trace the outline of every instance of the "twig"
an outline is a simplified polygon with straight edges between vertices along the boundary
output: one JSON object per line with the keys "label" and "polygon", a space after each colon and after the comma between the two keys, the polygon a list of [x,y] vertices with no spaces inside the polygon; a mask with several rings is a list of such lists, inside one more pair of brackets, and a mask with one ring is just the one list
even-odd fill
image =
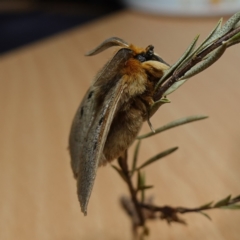
{"label": "twig", "polygon": [[127,158],[127,150],[124,155],[118,158],[118,162],[124,176],[130,192],[132,201],[134,205],[136,212],[138,216],[139,220],[138,226],[144,226],[145,222],[145,221],[140,204],[137,199],[137,192],[134,188],[133,184],[131,180],[131,177],[130,172],[128,167]]}
{"label": "twig", "polygon": [[[240,196],[231,199],[231,195],[230,195],[225,198],[221,200],[214,204],[211,202],[195,208],[179,207],[173,208],[175,207],[167,206],[163,206],[163,207],[150,204],[141,203],[140,206],[143,208],[153,212],[161,212],[162,214],[160,218],[165,219],[169,222],[179,222],[179,219],[177,216],[177,213],[183,214],[188,213],[194,212],[197,213],[203,213],[202,211],[210,210],[215,209],[221,209],[226,208],[239,209],[240,207],[239,205],[234,204],[240,202]],[[210,218],[206,213],[203,214],[207,217]],[[180,222],[181,224],[183,220],[181,218]]]}
{"label": "twig", "polygon": [[183,76],[184,76],[187,71],[188,71],[198,63],[202,61],[208,54],[212,52],[220,46],[226,41],[228,40],[235,35],[240,32],[240,27],[239,27],[235,29],[224,35],[224,36],[219,39],[218,39],[212,44],[193,58],[191,58],[183,68],[177,71],[157,90],[153,98],[156,101],[160,100],[163,96],[167,89],[168,89]]}

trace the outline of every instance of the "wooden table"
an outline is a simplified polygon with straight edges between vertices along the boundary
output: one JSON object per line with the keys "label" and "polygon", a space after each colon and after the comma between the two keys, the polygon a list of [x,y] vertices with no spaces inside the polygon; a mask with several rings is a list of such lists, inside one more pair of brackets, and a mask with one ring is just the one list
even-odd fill
{"label": "wooden table", "polygon": [[[154,45],[156,51],[170,64],[175,62],[196,35],[200,33],[203,39],[216,24],[217,19],[185,19],[157,17],[125,11],[99,20],[9,53],[0,57],[0,106],[1,112],[0,125],[1,129],[0,140],[0,240],[52,240],[131,239],[131,228],[130,221],[119,205],[119,199],[123,194],[127,194],[127,189],[116,172],[109,166],[100,169],[97,178],[91,198],[87,218],[82,215],[77,199],[75,181],[72,176],[67,148],[69,129],[74,113],[91,81],[94,76],[112,54],[112,49],[93,57],[84,57],[84,53],[93,48],[103,40],[111,36],[117,36],[140,46]],[[162,107],[152,120],[155,128],[175,119],[190,115],[201,114],[210,115],[209,119],[174,129],[145,141],[140,152],[141,162],[162,150],[175,146],[181,147],[178,151],[165,159],[146,168],[147,183],[156,185],[149,193],[154,195],[156,204],[161,205],[196,207],[213,200],[219,200],[229,194],[235,196],[240,193],[240,111],[238,102],[240,101],[240,81],[239,77],[240,47],[237,45],[228,50],[222,58],[214,66],[195,77],[179,90],[170,96],[172,103]],[[152,236],[148,239],[235,240],[240,239],[240,212],[228,210],[213,210],[208,212],[213,220],[209,221],[199,214],[189,214],[182,216],[188,223],[188,227],[177,224],[168,225],[162,221],[149,222]],[[150,130],[146,123],[142,129],[142,133]]]}

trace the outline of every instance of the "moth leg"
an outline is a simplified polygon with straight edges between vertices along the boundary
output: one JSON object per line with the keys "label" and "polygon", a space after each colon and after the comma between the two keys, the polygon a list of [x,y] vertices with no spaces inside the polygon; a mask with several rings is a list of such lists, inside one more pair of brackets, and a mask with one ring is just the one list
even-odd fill
{"label": "moth leg", "polygon": [[148,115],[147,122],[152,132],[155,133],[155,129],[154,129],[150,120],[150,117]]}
{"label": "moth leg", "polygon": [[161,99],[160,100],[155,102],[151,105],[149,106],[148,113],[149,118],[151,118],[156,112],[159,108],[161,106],[166,103],[170,103],[170,100],[165,97]]}

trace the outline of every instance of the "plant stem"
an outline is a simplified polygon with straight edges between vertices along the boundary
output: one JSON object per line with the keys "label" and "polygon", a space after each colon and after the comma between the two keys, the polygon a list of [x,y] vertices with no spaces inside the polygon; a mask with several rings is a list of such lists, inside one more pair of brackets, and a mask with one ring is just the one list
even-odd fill
{"label": "plant stem", "polygon": [[127,155],[127,151],[126,151],[124,156],[119,157],[118,160],[119,166],[120,166],[123,173],[130,192],[132,201],[134,205],[137,215],[138,215],[139,223],[138,225],[140,226],[144,226],[145,224],[145,219],[143,215],[141,207],[137,199],[137,195],[136,197],[137,192],[134,188],[133,184],[132,183],[131,177],[128,166],[127,160],[128,156]]}

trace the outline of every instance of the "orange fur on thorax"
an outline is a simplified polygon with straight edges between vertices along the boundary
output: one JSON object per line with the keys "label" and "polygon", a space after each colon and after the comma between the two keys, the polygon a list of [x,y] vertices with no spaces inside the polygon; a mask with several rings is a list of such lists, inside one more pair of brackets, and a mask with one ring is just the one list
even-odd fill
{"label": "orange fur on thorax", "polygon": [[138,47],[132,44],[131,43],[129,47],[136,55],[141,53],[145,51],[145,49],[140,47]]}
{"label": "orange fur on thorax", "polygon": [[123,74],[132,75],[141,74],[145,73],[145,72],[141,65],[141,64],[142,63],[137,60],[133,58],[130,58],[125,64],[124,68],[122,69],[123,73]]}
{"label": "orange fur on thorax", "polygon": [[130,58],[130,59],[126,61],[125,65],[121,72],[122,72],[123,76],[125,76],[125,85],[126,83],[128,87],[127,87],[125,92],[128,92],[128,95],[132,97],[143,93],[146,89],[147,79],[147,75],[144,69],[142,68],[141,64],[142,63],[137,60],[133,58]]}

